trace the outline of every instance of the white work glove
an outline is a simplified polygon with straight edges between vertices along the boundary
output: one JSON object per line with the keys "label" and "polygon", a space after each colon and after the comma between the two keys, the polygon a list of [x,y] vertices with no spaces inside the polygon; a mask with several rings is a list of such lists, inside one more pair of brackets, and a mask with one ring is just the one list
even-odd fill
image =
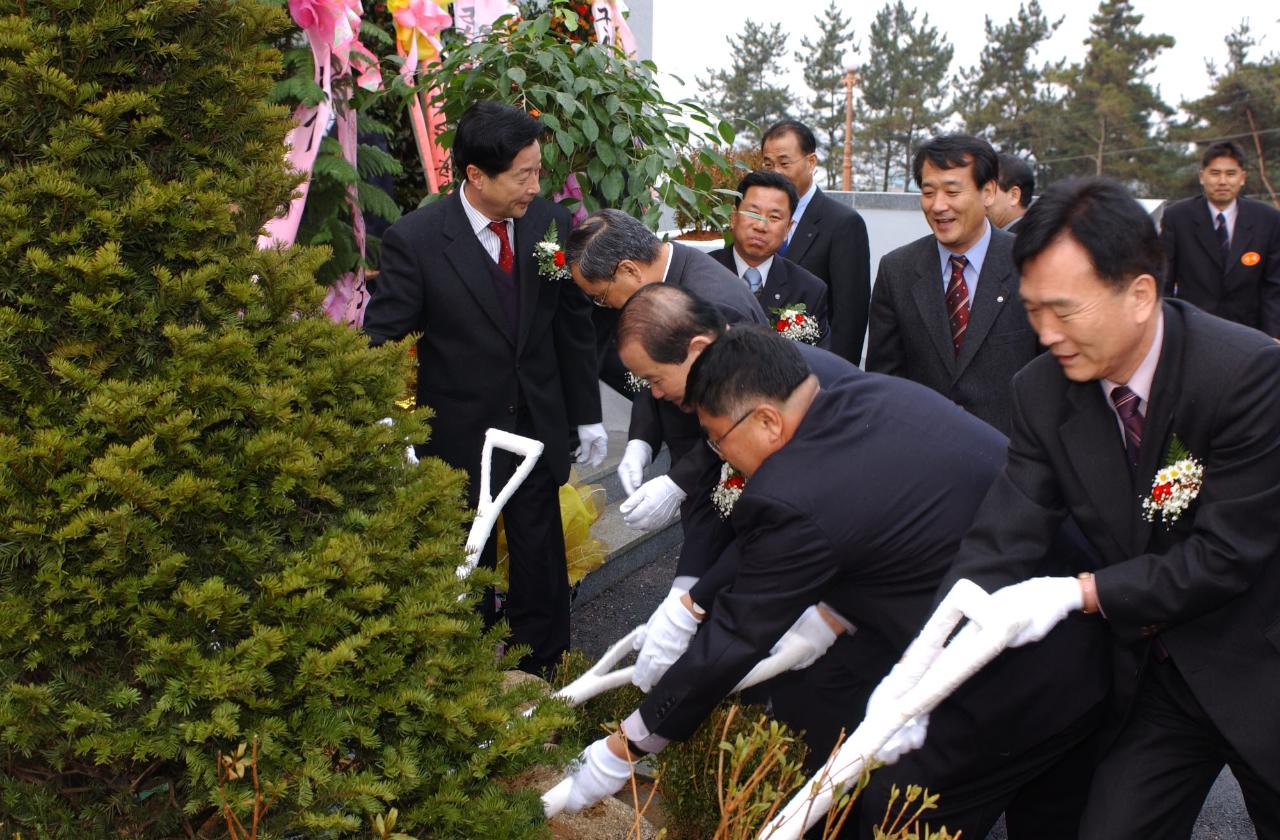
{"label": "white work glove", "polygon": [[698,628],[699,622],[680,600],[687,590],[673,587],[648,621],[632,676],[632,683],[647,694],[670,667],[685,651]]}
{"label": "white work glove", "polygon": [[617,473],[624,493],[629,496],[635,493],[643,482],[643,471],[652,461],[652,446],[643,440],[629,440],[617,469]]}
{"label": "white work glove", "polygon": [[[897,663],[875,689],[869,699],[865,715],[866,719],[900,717],[900,698],[919,682],[922,672],[908,660]],[[914,716],[904,722],[875,755],[876,760],[892,765],[902,755],[921,746],[926,738],[929,714]],[[922,665],[927,670],[928,662]]]}
{"label": "white work glove", "polygon": [[1083,595],[1078,579],[1070,577],[1039,577],[1004,587],[991,595],[989,606],[992,614],[1007,622],[1009,636],[1008,647],[1016,647],[1041,640],[1062,620],[1071,612],[1083,608]]}
{"label": "white work glove", "polygon": [[599,466],[605,458],[607,453],[607,433],[602,423],[579,425],[577,429],[580,446],[575,453],[577,463],[587,465],[593,468]]}
{"label": "white work glove", "polygon": [[631,766],[628,761],[613,754],[608,745],[609,735],[592,743],[578,758],[572,774],[572,784],[564,810],[570,813],[575,813],[582,809],[593,805],[621,789],[631,775]]}
{"label": "white work glove", "polygon": [[820,613],[817,604],[806,609],[770,650],[770,655],[779,655],[786,651],[795,661],[790,670],[800,670],[810,667],[827,651],[837,638],[837,634],[832,630]]}
{"label": "white work glove", "polygon": [[623,516],[626,525],[636,530],[656,530],[670,523],[678,513],[680,503],[686,498],[686,494],[669,477],[664,475],[645,482],[620,505],[619,509]]}
{"label": "white work glove", "polygon": [[895,763],[901,756],[922,746],[926,738],[929,719],[929,713],[910,718],[885,744],[875,755],[876,760],[886,765]]}

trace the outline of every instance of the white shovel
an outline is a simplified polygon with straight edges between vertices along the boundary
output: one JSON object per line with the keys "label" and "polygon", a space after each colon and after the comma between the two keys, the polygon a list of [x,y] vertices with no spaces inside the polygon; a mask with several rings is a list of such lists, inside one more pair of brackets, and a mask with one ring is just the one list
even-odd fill
{"label": "white shovel", "polygon": [[[490,427],[486,432],[481,461],[481,482],[476,516],[471,527],[465,546],[464,561],[456,569],[459,578],[467,578],[477,565],[482,551],[503,507],[531,472],[545,446],[539,441]],[[490,479],[492,454],[494,447],[522,456],[522,461],[495,499],[490,494]]]}
{"label": "white shovel", "polygon": [[[959,579],[903,655],[900,665],[907,673],[919,675],[913,685],[901,696],[894,712],[864,719],[826,764],[757,836],[763,840],[799,840],[805,831],[821,820],[837,798],[838,791],[855,784],[872,757],[913,718],[930,712],[974,674],[1002,652],[1019,627],[1018,622],[989,608],[990,596],[975,583]],[[947,640],[965,617],[970,622],[948,645]]]}

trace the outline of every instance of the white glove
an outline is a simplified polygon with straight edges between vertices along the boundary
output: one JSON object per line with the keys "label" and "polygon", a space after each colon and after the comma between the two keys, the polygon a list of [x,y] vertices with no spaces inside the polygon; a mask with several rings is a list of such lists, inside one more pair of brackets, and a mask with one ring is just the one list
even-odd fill
{"label": "white glove", "polygon": [[808,607],[772,648],[769,654],[777,655],[786,650],[793,651],[797,659],[791,670],[801,670],[814,664],[833,644],[837,636],[820,613],[818,605]]}
{"label": "white glove", "polygon": [[648,621],[632,676],[632,682],[647,694],[670,667],[685,651],[698,628],[699,622],[680,600],[686,591],[673,587]]}
{"label": "white glove", "polygon": [[628,761],[613,754],[608,745],[609,735],[592,743],[578,758],[571,777],[572,783],[564,810],[573,814],[598,802],[621,789],[631,775],[631,766]]}
{"label": "white glove", "polygon": [[602,423],[582,425],[577,427],[580,446],[576,452],[576,463],[588,465],[593,468],[599,466],[605,458],[607,453],[607,433]]}
{"label": "white glove", "polygon": [[1038,577],[1005,587],[991,594],[990,609],[993,614],[1006,621],[1009,635],[1007,647],[1016,647],[1041,640],[1062,620],[1071,612],[1083,608],[1083,594],[1077,579],[1070,577]]}
{"label": "white glove", "polygon": [[623,516],[626,525],[636,530],[656,530],[670,523],[678,513],[680,503],[686,498],[686,494],[669,477],[664,475],[645,482],[620,505],[619,509]]}
{"label": "white glove", "polygon": [[652,446],[643,440],[630,440],[627,444],[617,470],[623,491],[629,496],[635,493],[643,482],[643,471],[652,461]]}
{"label": "white glove", "polygon": [[885,744],[875,755],[876,760],[887,765],[895,763],[901,756],[922,746],[926,738],[929,719],[929,713],[910,718]]}

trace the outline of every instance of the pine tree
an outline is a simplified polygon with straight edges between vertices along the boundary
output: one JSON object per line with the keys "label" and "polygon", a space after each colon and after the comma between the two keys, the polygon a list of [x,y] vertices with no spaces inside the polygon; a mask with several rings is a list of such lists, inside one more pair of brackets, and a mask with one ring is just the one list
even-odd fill
{"label": "pine tree", "polygon": [[1162,194],[1161,184],[1178,168],[1178,156],[1162,145],[1164,132],[1161,121],[1173,112],[1147,80],[1160,51],[1172,47],[1175,39],[1167,35],[1149,35],[1137,31],[1144,17],[1134,11],[1131,0],[1103,0],[1091,20],[1090,36],[1086,39],[1087,55],[1082,64],[1072,66],[1063,73],[1068,89],[1061,119],[1054,130],[1053,148],[1046,151],[1049,180],[1084,174],[1108,175],[1123,181],[1140,194]]}
{"label": "pine tree", "polygon": [[1045,143],[1061,104],[1060,94],[1049,81],[1063,70],[1064,61],[1035,65],[1036,52],[1055,32],[1063,18],[1049,21],[1037,0],[1030,0],[1030,4],[1020,5],[1016,16],[998,27],[989,17],[985,17],[986,44],[976,65],[963,71],[957,87],[956,110],[963,116],[967,133],[984,137],[1001,151],[1035,157],[1042,156]]}
{"label": "pine tree", "polygon": [[761,132],[786,114],[791,97],[787,87],[777,82],[782,73],[782,62],[787,55],[787,35],[780,24],[761,25],[747,18],[742,31],[735,37],[727,37],[732,57],[730,70],[709,68],[707,79],[697,79],[697,83],[705,92],[700,101],[712,112],[732,124],[740,140],[745,140],[749,145],[757,143]]}
{"label": "pine tree", "polygon": [[844,143],[845,108],[844,69],[846,51],[857,52],[858,46],[854,41],[852,21],[841,13],[835,0],[831,1],[821,15],[814,17],[820,34],[813,42],[806,38],[801,40],[803,51],[798,56],[801,60],[805,82],[811,93],[804,116],[817,136],[820,144],[820,156],[826,176],[826,187],[835,188],[840,170]]}
{"label": "pine tree", "polygon": [[[362,335],[319,317],[318,250],[257,251],[256,234],[295,186],[281,165],[287,111],[266,101],[281,56],[267,45],[287,24],[279,8],[250,0],[169,0],[50,4],[0,1],[0,546],[0,817],[5,833],[58,839],[222,836],[217,755],[258,740],[258,776],[274,803],[258,836],[364,837],[372,816],[397,807],[399,830],[437,837],[532,837],[546,832],[535,792],[505,795],[491,779],[540,759],[550,720],[516,715],[473,607],[457,597],[485,582],[456,580],[464,529],[463,476],[437,461],[406,465],[403,445],[428,433],[421,417],[403,414],[384,427],[408,370],[403,346],[370,350]],[[247,780],[228,781],[226,795],[243,818]]]}
{"label": "pine tree", "polygon": [[[1195,141],[1202,146],[1219,139],[1228,138],[1240,143],[1257,164],[1251,164],[1245,191],[1276,204],[1280,184],[1280,118],[1280,55],[1269,54],[1256,61],[1250,60],[1249,55],[1259,43],[1252,33],[1246,20],[1225,39],[1229,58],[1221,71],[1211,63],[1208,70],[1212,83],[1210,92],[1202,98],[1182,104],[1189,118],[1175,133],[1179,138]],[[1187,191],[1196,190],[1194,163],[1187,166]]]}
{"label": "pine tree", "polygon": [[871,26],[868,59],[858,70],[864,110],[859,135],[864,157],[874,170],[879,190],[889,190],[892,183],[906,189],[910,179],[910,162],[916,143],[936,130],[946,113],[947,74],[954,50],[925,14],[917,26],[915,9],[908,11],[901,0],[881,8]]}

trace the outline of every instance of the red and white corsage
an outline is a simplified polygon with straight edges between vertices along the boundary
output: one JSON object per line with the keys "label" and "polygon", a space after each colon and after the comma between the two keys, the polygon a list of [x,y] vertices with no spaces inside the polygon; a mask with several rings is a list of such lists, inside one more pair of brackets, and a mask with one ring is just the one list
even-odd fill
{"label": "red and white corsage", "polygon": [[822,334],[817,319],[807,313],[805,304],[799,303],[771,310],[777,317],[775,324],[775,330],[785,338],[809,344],[816,344]]}
{"label": "red and white corsage", "polygon": [[536,255],[539,273],[543,278],[549,281],[561,281],[570,279],[570,273],[567,267],[565,254],[559,242],[556,223],[552,221],[543,238],[536,246]]}
{"label": "red and white corsage", "polygon": [[1143,500],[1144,517],[1149,523],[1161,518],[1166,527],[1176,521],[1197,497],[1202,486],[1204,469],[1202,463],[1195,459],[1175,435],[1171,441],[1166,463],[1156,474],[1150,495]]}
{"label": "red and white corsage", "polygon": [[725,461],[722,465],[719,483],[712,489],[711,498],[714,505],[722,518],[726,519],[730,517],[733,508],[745,488],[746,479],[741,473]]}

